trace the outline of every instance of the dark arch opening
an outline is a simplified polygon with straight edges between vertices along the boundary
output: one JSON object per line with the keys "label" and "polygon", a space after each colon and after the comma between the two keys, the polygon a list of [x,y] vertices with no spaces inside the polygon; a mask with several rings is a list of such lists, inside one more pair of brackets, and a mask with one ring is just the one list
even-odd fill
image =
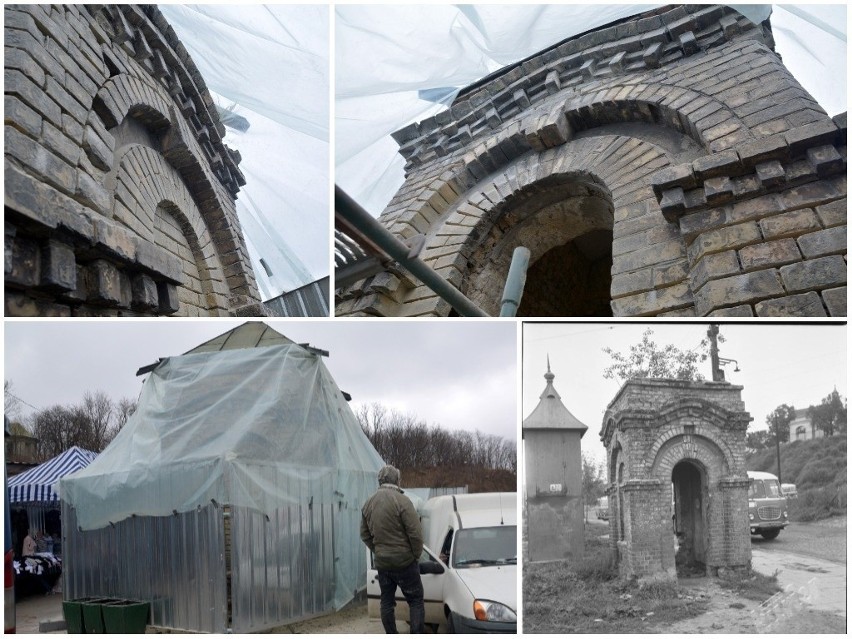
{"label": "dark arch opening", "polygon": [[466,284],[466,294],[488,312],[496,315],[514,249],[522,245],[530,250],[531,257],[518,316],[611,316],[611,277],[614,216],[612,196],[607,187],[593,175],[584,172],[549,176],[519,190],[493,209],[470,236],[477,243],[470,247],[469,274]]}
{"label": "dark arch opening", "polygon": [[707,477],[703,467],[691,460],[683,460],[675,465],[672,471],[672,515],[676,549],[675,556],[675,564],[679,576],[705,574],[707,550],[709,543],[709,531],[706,514],[708,503]]}
{"label": "dark arch opening", "polygon": [[597,228],[566,243],[549,250],[529,268],[524,294],[517,315],[526,317],[545,316],[572,316],[609,317],[613,315],[610,300],[613,231]]}

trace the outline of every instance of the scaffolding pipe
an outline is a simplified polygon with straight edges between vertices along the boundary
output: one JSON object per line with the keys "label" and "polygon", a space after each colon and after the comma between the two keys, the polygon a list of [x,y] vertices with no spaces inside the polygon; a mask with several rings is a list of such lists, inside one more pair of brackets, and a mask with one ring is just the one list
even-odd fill
{"label": "scaffolding pipe", "polygon": [[500,316],[503,317],[515,317],[520,304],[525,284],[527,271],[531,255],[529,249],[519,246],[514,250],[502,298]]}
{"label": "scaffolding pipe", "polygon": [[388,231],[339,187],[335,184],[335,208],[349,223],[432,290],[440,297],[450,304],[460,315],[471,317],[487,317],[487,314],[423,261],[416,257],[409,257],[411,249]]}

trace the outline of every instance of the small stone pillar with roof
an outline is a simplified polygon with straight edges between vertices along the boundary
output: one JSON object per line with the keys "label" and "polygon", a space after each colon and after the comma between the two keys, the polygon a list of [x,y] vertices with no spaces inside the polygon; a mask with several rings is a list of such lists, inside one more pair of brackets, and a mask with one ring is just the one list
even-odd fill
{"label": "small stone pillar with roof", "polygon": [[575,560],[583,556],[584,548],[581,439],[587,429],[564,405],[553,385],[555,375],[551,372],[548,358],[545,388],[535,409],[523,422],[523,437],[525,457],[525,486],[528,551],[525,559],[529,561]]}

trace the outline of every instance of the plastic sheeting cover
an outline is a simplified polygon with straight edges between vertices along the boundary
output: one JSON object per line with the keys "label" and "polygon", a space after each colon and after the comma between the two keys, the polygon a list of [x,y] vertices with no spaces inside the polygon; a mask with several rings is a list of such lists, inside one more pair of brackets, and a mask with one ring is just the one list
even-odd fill
{"label": "plastic sheeting cover", "polygon": [[262,296],[266,300],[329,275],[328,157],[329,121],[329,10],[327,5],[158,5],[192,57],[218,105],[248,119],[249,127],[244,133],[229,127],[224,143],[242,153],[240,168],[248,181],[238,194],[237,208]]}
{"label": "plastic sheeting cover", "polygon": [[[390,134],[412,122],[420,121],[445,109],[460,89],[506,65],[519,61],[565,39],[661,5],[557,4],[559,5],[338,5],[335,10],[335,181],[372,214],[378,215],[403,182],[404,162]],[[764,20],[771,10],[776,49],[795,76],[832,116],[846,110],[846,6],[730,5],[752,20]]]}
{"label": "plastic sheeting cover", "polygon": [[[265,513],[300,501],[301,486],[324,486],[350,508],[358,509],[372,492],[382,460],[362,432],[354,415],[319,357],[293,344],[195,354],[169,358],[154,370],[142,389],[137,409],[114,440],[91,465],[60,483],[61,497],[75,508],[80,527],[93,530],[135,515],[164,516],[195,509],[212,502],[246,507]],[[347,532],[354,535],[352,543],[357,543],[357,530]]]}

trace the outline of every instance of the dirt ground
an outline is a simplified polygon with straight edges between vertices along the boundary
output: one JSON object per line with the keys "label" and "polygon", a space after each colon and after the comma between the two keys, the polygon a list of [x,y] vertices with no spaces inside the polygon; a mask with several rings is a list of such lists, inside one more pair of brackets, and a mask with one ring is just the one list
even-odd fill
{"label": "dirt ground", "polygon": [[759,633],[790,634],[846,633],[846,619],[838,615],[810,608],[802,603],[795,594],[779,593],[771,604],[752,602],[729,590],[722,588],[715,579],[705,578],[681,579],[678,584],[685,587],[692,596],[701,597],[708,605],[708,609],[701,615],[663,627],[657,627],[652,631],[668,634],[755,634]]}

